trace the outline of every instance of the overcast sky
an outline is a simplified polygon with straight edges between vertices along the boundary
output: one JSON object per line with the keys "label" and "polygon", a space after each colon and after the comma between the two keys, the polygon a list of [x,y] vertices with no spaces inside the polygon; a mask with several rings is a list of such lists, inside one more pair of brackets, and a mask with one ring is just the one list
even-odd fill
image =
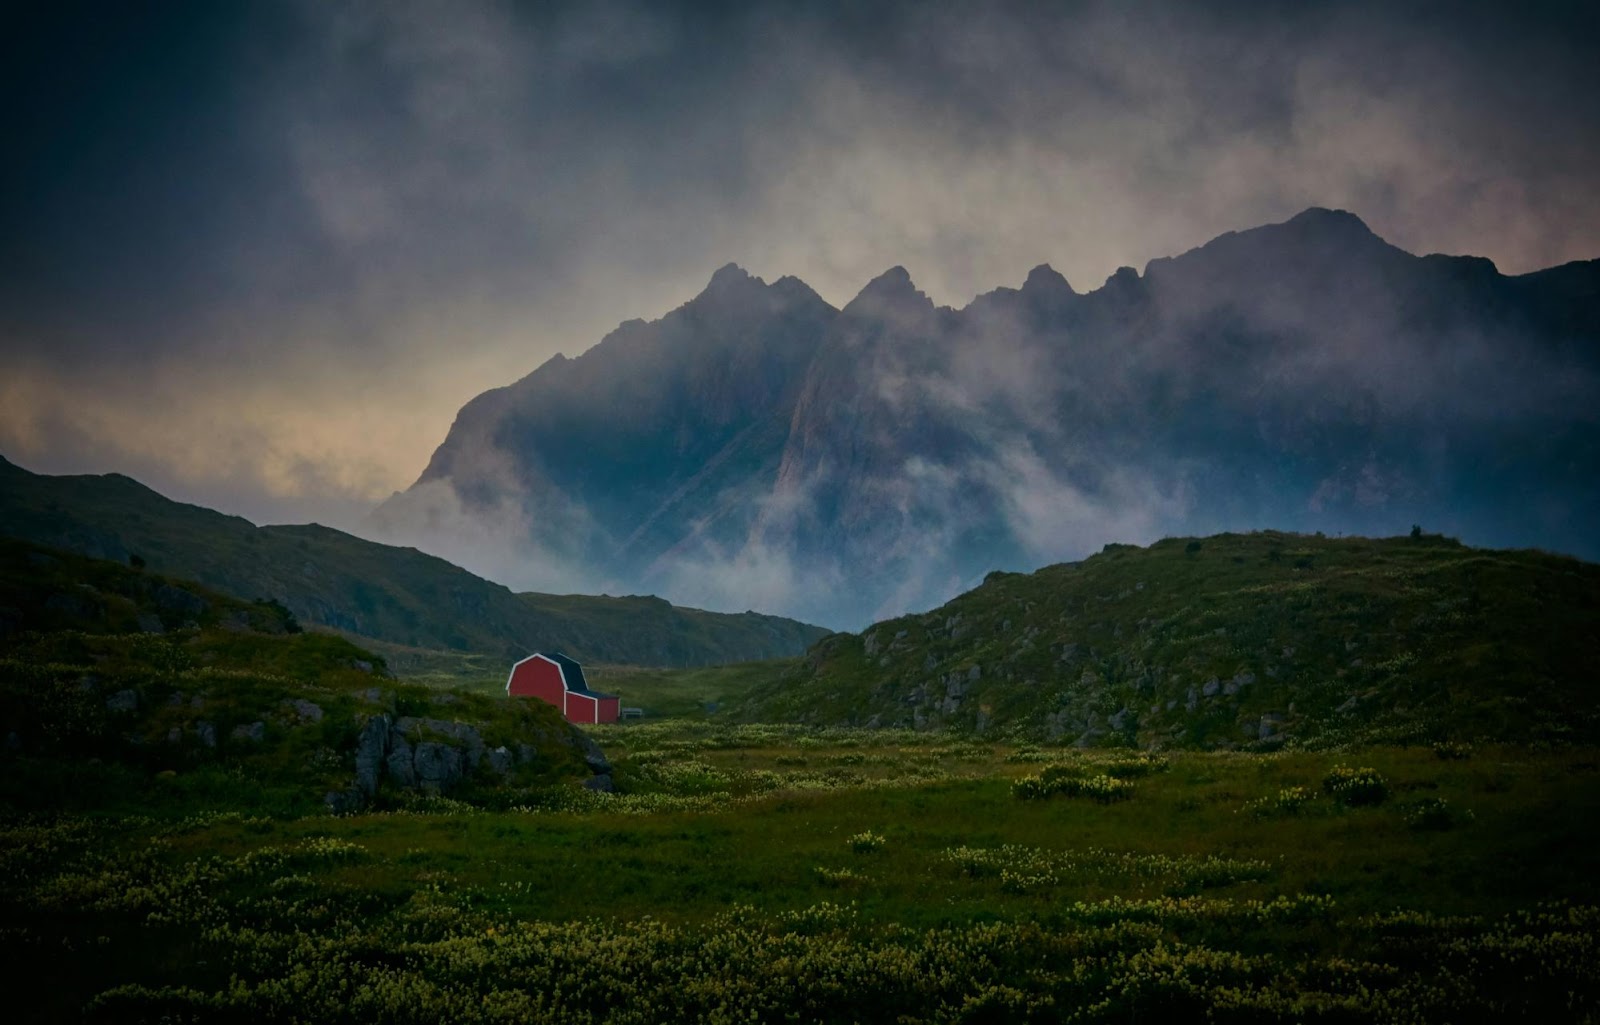
{"label": "overcast sky", "polygon": [[1600,255],[1599,4],[1343,3],[694,3],[247,2],[139,5],[50,1],[12,6],[0,50],[6,125],[0,169],[0,453],[37,472],[128,472],[170,495],[268,522],[315,520],[350,527],[375,501],[413,482],[466,399],[522,376],[558,350],[574,356],[626,318],[655,318],[691,297],[728,260],[768,279],[794,273],[838,306],[883,269],[901,263],[936,301],[957,306],[1048,261],[1084,292],[1115,271],[1316,205],[1349,209],[1402,249],[1487,255],[1509,274]]}

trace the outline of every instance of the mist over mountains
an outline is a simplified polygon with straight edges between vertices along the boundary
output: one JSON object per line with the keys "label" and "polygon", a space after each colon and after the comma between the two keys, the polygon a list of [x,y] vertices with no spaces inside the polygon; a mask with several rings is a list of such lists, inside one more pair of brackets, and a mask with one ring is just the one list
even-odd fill
{"label": "mist over mountains", "polygon": [[628,321],[575,360],[557,356],[518,382],[469,401],[416,483],[375,510],[369,527],[381,539],[415,545],[519,588],[656,592],[697,607],[775,612],[842,628],[943,602],[995,569],[1025,569],[1084,556],[1108,542],[1259,528],[1389,535],[1419,524],[1481,545],[1537,547],[1600,558],[1600,260],[1510,277],[1481,257],[1415,256],[1387,244],[1352,214],[1313,208],[1284,223],[1226,235],[1183,255],[1120,271],[1086,294],[1043,265],[1018,288],[997,288],[959,310],[935,306],[899,266],[881,274],[840,310],[791,276],[769,284],[728,264],[696,298],[655,322]]}

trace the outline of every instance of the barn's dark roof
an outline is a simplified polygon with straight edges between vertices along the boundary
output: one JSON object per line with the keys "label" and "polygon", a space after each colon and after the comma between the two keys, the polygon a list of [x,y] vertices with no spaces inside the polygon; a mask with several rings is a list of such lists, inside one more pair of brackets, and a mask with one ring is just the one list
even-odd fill
{"label": "barn's dark roof", "polygon": [[585,696],[599,698],[613,698],[618,696],[591,690],[588,686],[581,665],[573,659],[558,652],[543,652],[542,655],[560,666],[569,691]]}

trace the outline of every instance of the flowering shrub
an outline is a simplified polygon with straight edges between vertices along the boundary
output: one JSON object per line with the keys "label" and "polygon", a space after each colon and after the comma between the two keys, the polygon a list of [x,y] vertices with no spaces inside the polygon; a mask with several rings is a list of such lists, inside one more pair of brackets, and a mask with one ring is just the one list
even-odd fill
{"label": "flowering shrub", "polygon": [[819,881],[827,885],[837,887],[856,886],[869,881],[867,877],[848,868],[836,869],[831,869],[824,866],[816,866],[814,872]]}
{"label": "flowering shrub", "polygon": [[1178,889],[1224,886],[1243,881],[1264,879],[1272,876],[1272,866],[1261,860],[1224,858],[1215,855],[1180,856],[1104,850],[1096,848],[1056,851],[1018,845],[1004,845],[995,848],[961,847],[946,849],[941,858],[956,867],[960,873],[971,878],[1000,877],[1003,884],[1008,874],[1026,880],[1025,889],[1036,890],[1075,876],[1106,880],[1136,879],[1165,880]]}
{"label": "flowering shrub", "polygon": [[869,853],[876,852],[886,844],[886,837],[867,830],[850,837],[847,842],[850,849],[857,853]]}
{"label": "flowering shrub", "polygon": [[1443,799],[1430,797],[1418,801],[1405,808],[1403,812],[1405,820],[1410,828],[1420,830],[1442,831],[1451,829],[1458,824],[1472,820],[1474,816],[1470,810],[1456,811]]}
{"label": "flowering shrub", "polygon": [[1162,756],[1145,753],[1131,755],[1118,757],[1104,762],[1099,765],[1104,774],[1119,779],[1128,779],[1137,778],[1169,770],[1168,760]]}
{"label": "flowering shrub", "polygon": [[1088,777],[1053,773],[1049,769],[1037,776],[1024,777],[1013,784],[1012,791],[1017,798],[1025,800],[1043,799],[1057,795],[1074,796],[1084,796],[1103,803],[1111,803],[1132,797],[1133,785],[1123,780],[1104,775]]}
{"label": "flowering shrub", "polygon": [[1381,804],[1389,795],[1389,787],[1385,778],[1372,767],[1352,768],[1340,765],[1334,768],[1324,777],[1323,788],[1339,802],[1352,806]]}
{"label": "flowering shrub", "polygon": [[1242,810],[1260,818],[1298,815],[1304,806],[1314,800],[1315,794],[1304,786],[1291,786],[1280,790],[1274,795],[1257,799],[1246,804]]}

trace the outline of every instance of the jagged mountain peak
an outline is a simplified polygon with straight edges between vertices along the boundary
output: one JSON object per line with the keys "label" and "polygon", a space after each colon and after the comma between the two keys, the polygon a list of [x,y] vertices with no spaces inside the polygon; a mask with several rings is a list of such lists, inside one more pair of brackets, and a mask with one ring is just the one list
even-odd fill
{"label": "jagged mountain peak", "polygon": [[735,263],[729,262],[715,271],[706,286],[692,302],[703,303],[707,301],[721,302],[764,293],[768,286],[761,278],[752,275]]}
{"label": "jagged mountain peak", "polygon": [[888,269],[870,281],[860,294],[880,294],[916,291],[915,286],[907,270],[900,264]]}
{"label": "jagged mountain peak", "polygon": [[1295,226],[1305,229],[1321,231],[1338,231],[1370,235],[1374,234],[1366,223],[1357,215],[1345,210],[1311,206],[1284,223],[1288,226]]}
{"label": "jagged mountain peak", "polygon": [[1047,263],[1042,263],[1030,270],[1021,288],[1024,293],[1077,295],[1066,278]]}
{"label": "jagged mountain peak", "polygon": [[932,302],[926,294],[917,289],[908,272],[903,266],[895,265],[871,280],[845,308],[846,313],[878,312],[894,308],[933,308]]}
{"label": "jagged mountain peak", "polygon": [[755,278],[734,262],[730,262],[715,270],[708,284],[707,289],[731,286],[754,280],[760,282],[760,278]]}
{"label": "jagged mountain peak", "polygon": [[[1383,532],[1422,522],[1486,542],[1595,552],[1593,450],[1600,263],[1503,279],[1483,260],[1414,257],[1380,239],[1353,213],[1314,207],[1278,223],[1224,234],[1185,254],[1115,271],[1100,288],[1080,294],[1047,263],[957,310],[936,306],[901,265],[878,274],[840,311],[794,276],[767,283],[731,263],[716,272],[702,297],[650,323],[620,329],[556,374],[469,403],[426,474],[441,483],[407,498],[419,527],[386,537],[444,545],[465,532],[432,527],[435,493],[469,519],[504,508],[526,516],[527,549],[564,570],[714,608],[746,608],[753,587],[767,587],[761,605],[836,625],[942,598],[992,568],[1074,557],[1107,538],[1270,525],[1305,531]],[[1570,433],[1548,446],[1550,422]],[[1482,340],[1468,352],[1453,343],[1461,336]]]}

